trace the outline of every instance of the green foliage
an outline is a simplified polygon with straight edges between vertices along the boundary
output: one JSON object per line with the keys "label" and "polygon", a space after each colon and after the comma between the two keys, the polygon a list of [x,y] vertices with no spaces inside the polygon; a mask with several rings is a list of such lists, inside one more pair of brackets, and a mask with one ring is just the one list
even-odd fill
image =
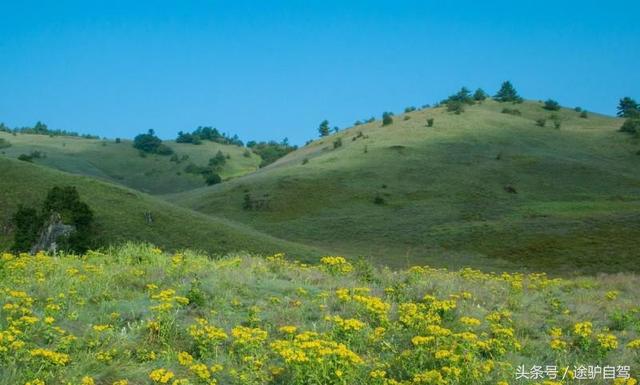
{"label": "green foliage", "polygon": [[208,173],[207,173],[205,177],[205,181],[207,185],[214,185],[222,182],[222,180],[220,176],[216,173],[212,172]]}
{"label": "green foliage", "polygon": [[140,134],[135,137],[133,143],[133,147],[144,153],[150,153],[162,155],[169,155],[173,153],[173,150],[169,147],[163,144],[161,139],[156,136],[153,129],[149,129],[146,134]]}
{"label": "green foliage", "polygon": [[540,118],[536,119],[536,125],[541,127],[545,127],[546,123],[546,119],[544,118]]}
{"label": "green foliage", "polygon": [[201,144],[204,140],[222,144],[228,144],[242,147],[244,144],[237,135],[230,136],[226,133],[222,133],[216,128],[208,126],[199,126],[197,129],[190,133],[186,133],[182,131],[179,132],[175,142],[180,143],[190,143],[196,145]]}
{"label": "green foliage", "polygon": [[7,148],[11,146],[11,143],[7,140],[3,138],[0,138],[0,149]]}
{"label": "green foliage", "polygon": [[54,186],[48,193],[42,207],[43,222],[54,212],[60,214],[63,223],[74,226],[75,230],[72,234],[59,242],[60,249],[73,252],[83,253],[94,245],[93,236],[93,226],[94,216],[93,212],[87,204],[81,201],[79,193],[75,186]]}
{"label": "green foliage", "polygon": [[416,111],[416,107],[413,106],[409,106],[404,109],[404,113],[409,113],[415,111]]}
{"label": "green foliage", "polygon": [[488,95],[487,94],[482,88],[478,88],[474,93],[473,95],[473,99],[478,102],[481,102],[487,99]]}
{"label": "green foliage", "polygon": [[628,118],[628,120],[627,118],[621,127],[620,126],[620,131],[623,132],[631,134],[639,134],[640,132],[640,118]]}
{"label": "green foliage", "polygon": [[560,104],[556,101],[552,99],[545,100],[543,108],[547,110],[553,111],[557,111],[560,110]]}
{"label": "green foliage", "polygon": [[336,149],[340,147],[342,147],[342,138],[337,138],[333,143],[333,148]]}
{"label": "green foliage", "polygon": [[620,100],[617,109],[617,114],[619,117],[630,118],[639,117],[640,113],[640,105],[633,99],[629,97],[625,97]]}
{"label": "green foliage", "polygon": [[260,167],[264,167],[274,162],[278,159],[297,149],[297,146],[290,146],[286,138],[280,143],[274,141],[264,142],[259,142],[251,141],[247,143],[247,147],[262,158],[262,162],[260,163]]}
{"label": "green foliage", "polygon": [[520,116],[522,115],[521,111],[517,109],[503,108],[501,112],[505,114],[515,115],[516,116]]}
{"label": "green foliage", "polygon": [[580,118],[584,118],[584,119],[588,118],[588,111],[584,110],[583,109],[580,113]]}
{"label": "green foliage", "polygon": [[87,139],[98,139],[99,137],[94,135],[84,134],[80,134],[76,132],[56,129],[56,130],[49,129],[46,124],[39,121],[32,127],[19,127],[11,129],[12,128],[7,127],[4,123],[0,123],[0,132],[10,132],[14,134],[21,133],[21,134],[44,135],[52,137],[57,136],[64,136],[77,137]]}
{"label": "green foliage", "polygon": [[470,105],[474,104],[474,98],[471,94],[470,90],[465,87],[463,87],[455,94],[450,96],[445,102],[447,104],[451,102],[459,102],[463,104],[466,104]]}
{"label": "green foliage", "polygon": [[502,83],[500,90],[494,96],[495,101],[504,102],[523,103],[523,99],[519,96],[515,88],[510,81],[506,81]]}
{"label": "green foliage", "polygon": [[465,110],[465,103],[461,101],[457,100],[450,100],[446,102],[446,107],[448,112],[452,112],[456,114],[460,114],[464,112]]}
{"label": "green foliage", "polygon": [[323,120],[320,124],[318,128],[318,130],[320,137],[328,136],[330,133],[330,129],[328,120]]}
{"label": "green foliage", "polygon": [[35,208],[20,206],[12,219],[15,228],[13,250],[21,252],[29,251],[34,244],[45,223],[53,213],[59,214],[63,223],[74,227],[74,232],[70,235],[57,241],[60,249],[72,252],[84,252],[94,245],[93,238],[93,212],[86,203],[82,202],[76,188],[72,186],[55,186],[49,190],[39,213]]}
{"label": "green foliage", "polygon": [[393,122],[393,115],[395,115],[391,112],[383,112],[382,117],[382,126],[384,126],[391,125]]}
{"label": "green foliage", "polygon": [[225,164],[227,159],[220,149],[216,154],[215,157],[210,158],[208,163],[210,167],[211,167],[215,170],[220,170]]}
{"label": "green foliage", "polygon": [[19,205],[17,210],[12,217],[12,223],[14,227],[14,241],[11,250],[15,252],[24,252],[29,251],[32,245],[36,242],[42,223],[42,218],[38,213],[36,209]]}
{"label": "green foliage", "polygon": [[34,151],[33,151],[29,154],[20,154],[17,159],[23,161],[29,162],[33,162],[33,159],[37,159],[44,158],[45,154],[40,151],[36,150]]}
{"label": "green foliage", "polygon": [[427,121],[427,126],[429,127],[433,127],[434,123],[434,118],[428,118]]}

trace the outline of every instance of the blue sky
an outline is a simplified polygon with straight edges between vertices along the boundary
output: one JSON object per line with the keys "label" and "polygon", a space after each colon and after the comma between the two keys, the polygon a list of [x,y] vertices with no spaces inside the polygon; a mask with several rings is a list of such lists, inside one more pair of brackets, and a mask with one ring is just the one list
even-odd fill
{"label": "blue sky", "polygon": [[375,1],[160,1],[0,1],[0,120],[11,126],[31,125],[40,119],[52,127],[111,137],[129,137],[153,127],[163,138],[173,138],[178,130],[190,130],[200,125],[211,125],[247,140],[288,139],[298,145],[317,135],[318,122],[328,118],[333,126],[347,127],[357,120],[440,100],[464,85],[470,88],[482,87],[493,94],[502,80],[510,79],[524,97],[534,99],[555,98],[564,105],[581,106],[591,111],[613,114],[620,96],[640,97],[640,3],[636,1]]}

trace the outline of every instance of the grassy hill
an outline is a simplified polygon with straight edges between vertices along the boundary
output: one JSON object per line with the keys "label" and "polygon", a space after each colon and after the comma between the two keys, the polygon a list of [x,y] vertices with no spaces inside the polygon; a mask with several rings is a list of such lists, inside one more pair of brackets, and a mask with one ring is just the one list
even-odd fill
{"label": "grassy hill", "polygon": [[[163,384],[294,385],[563,384],[579,383],[637,385],[640,359],[640,282],[637,275],[622,274],[552,280],[541,274],[488,274],[469,269],[458,271],[418,267],[398,272],[332,257],[312,266],[288,262],[277,256],[266,258],[236,255],[213,259],[197,253],[163,254],[156,249],[131,245],[99,253],[91,252],[80,258],[73,256],[16,256],[4,253],[0,259],[0,324],[3,338],[0,342],[0,384],[60,385],[64,384],[153,385]],[[626,376],[618,365],[628,366],[630,379],[604,380],[601,372],[592,380],[572,379],[579,365],[614,366],[614,376]],[[523,364],[528,374],[534,365],[543,365],[540,380],[515,380],[517,368]],[[558,381],[550,381],[552,373],[545,365],[556,365]]]}
{"label": "grassy hill", "polygon": [[20,134],[14,135],[0,131],[0,137],[11,143],[10,147],[0,149],[0,153],[13,158],[36,151],[44,153],[45,157],[34,159],[34,162],[67,172],[99,178],[113,183],[117,183],[146,193],[160,194],[184,191],[204,186],[205,182],[201,175],[185,173],[185,167],[191,162],[198,166],[206,166],[209,160],[219,151],[230,156],[220,173],[224,180],[257,170],[261,160],[259,156],[249,152],[245,156],[245,149],[238,146],[220,144],[208,141],[196,145],[167,141],[163,142],[173,149],[180,160],[186,154],[189,159],[178,162],[171,161],[171,157],[151,154],[144,157],[140,156],[138,150],[134,149],[130,140],[122,140],[119,144],[112,140],[85,139],[78,137]]}
{"label": "grassy hill", "polygon": [[[39,206],[50,188],[54,186],[72,185],[78,189],[81,197],[94,211],[98,232],[104,244],[112,244],[133,240],[149,242],[168,249],[193,248],[217,253],[242,250],[264,253],[282,251],[303,258],[320,253],[312,248],[285,241],[279,240],[239,224],[226,220],[204,215],[184,208],[174,206],[167,202],[142,193],[87,177],[73,175],[44,167],[0,156],[0,175],[2,179],[0,186],[0,251],[10,247],[12,240],[10,219],[19,204]],[[150,225],[145,219],[145,213],[151,213],[153,221]]]}
{"label": "grassy hill", "polygon": [[[449,112],[444,107],[421,110],[394,117],[393,124],[382,127],[379,121],[354,127],[313,142],[255,173],[214,186],[172,195],[170,199],[184,206],[244,223],[275,236],[297,242],[325,247],[349,255],[365,255],[394,266],[423,262],[447,266],[473,265],[488,268],[505,268],[516,266],[555,272],[640,270],[640,161],[638,140],[617,131],[622,120],[590,113],[586,119],[574,110],[546,111],[538,101],[514,105],[487,101],[482,104],[468,107],[460,116]],[[549,118],[554,113],[562,125],[556,130]],[[520,115],[502,113],[503,108],[519,109]],[[537,126],[536,119],[547,118],[546,127]],[[426,127],[428,118],[434,118],[434,127]],[[254,204],[252,209],[244,209],[245,201]],[[342,146],[333,145],[340,138]]]}

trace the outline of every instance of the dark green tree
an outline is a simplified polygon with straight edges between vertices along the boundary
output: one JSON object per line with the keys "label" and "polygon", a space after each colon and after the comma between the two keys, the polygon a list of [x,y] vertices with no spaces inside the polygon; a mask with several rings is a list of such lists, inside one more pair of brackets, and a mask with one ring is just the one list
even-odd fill
{"label": "dark green tree", "polygon": [[617,108],[617,115],[620,117],[629,118],[640,117],[640,105],[633,99],[629,97],[625,97],[619,100],[619,104]]}
{"label": "dark green tree", "polygon": [[479,88],[474,92],[473,97],[473,99],[478,102],[481,102],[485,100],[488,96],[486,92],[481,88]]}
{"label": "dark green tree", "polygon": [[544,103],[544,104],[543,108],[552,111],[556,111],[560,110],[560,104],[556,101],[552,99],[547,99]]}
{"label": "dark green tree", "polygon": [[628,118],[628,120],[627,118],[621,127],[620,126],[620,131],[623,132],[631,134],[640,134],[640,118]]}
{"label": "dark green tree", "polygon": [[523,101],[523,100],[518,94],[515,88],[510,81],[503,82],[501,87],[494,97],[495,100],[501,102],[510,102],[519,103]]}
{"label": "dark green tree", "polygon": [[319,134],[321,137],[328,136],[330,133],[330,128],[328,120],[323,120],[319,126],[318,129]]}
{"label": "dark green tree", "polygon": [[60,187],[56,186],[49,191],[43,204],[42,215],[44,221],[54,212],[60,215],[63,223],[73,225],[75,230],[71,235],[59,242],[61,250],[64,250],[82,253],[88,250],[93,244],[93,222],[94,218],[93,213],[89,206],[80,200],[80,196],[77,190],[74,186],[68,186]]}
{"label": "dark green tree", "polygon": [[15,252],[24,252],[29,251],[32,245],[36,242],[42,223],[42,218],[39,214],[36,209],[20,205],[17,211],[12,218],[12,223],[14,227],[14,242],[11,249]]}
{"label": "dark green tree", "polygon": [[382,115],[382,125],[384,126],[389,125],[393,123],[393,113],[391,112],[384,112]]}

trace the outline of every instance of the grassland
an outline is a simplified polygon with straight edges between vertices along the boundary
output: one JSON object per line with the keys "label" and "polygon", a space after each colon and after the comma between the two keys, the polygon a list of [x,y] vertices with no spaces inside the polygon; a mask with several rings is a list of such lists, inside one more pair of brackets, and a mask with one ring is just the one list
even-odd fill
{"label": "grassland", "polygon": [[[551,279],[539,274],[488,274],[469,269],[458,271],[420,267],[397,271],[375,267],[365,262],[332,257],[310,265],[287,261],[280,255],[263,258],[239,254],[215,259],[190,251],[169,255],[153,248],[132,244],[100,253],[90,252],[83,256],[0,255],[0,385],[102,385],[203,384],[256,385],[260,384],[315,385],[411,385],[600,384],[635,385],[640,365],[640,287],[637,275],[620,274],[568,279]],[[603,381],[600,373],[595,380],[578,380],[580,365],[614,366],[614,375],[624,376],[617,366],[628,366],[627,378]],[[537,380],[516,380],[517,367],[523,365],[527,373],[535,364],[543,367]],[[552,380],[548,366],[556,366],[558,379]]]}
{"label": "grassland", "polygon": [[[30,163],[0,157],[0,174],[2,178],[0,185],[0,251],[11,247],[12,237],[11,217],[19,204],[38,207],[44,199],[48,190],[54,186],[70,185],[77,188],[83,200],[91,207],[95,215],[97,236],[102,245],[115,244],[130,240],[149,242],[174,250],[186,247],[216,253],[227,252],[231,250],[245,250],[253,252],[271,252],[285,250],[293,255],[299,255],[302,259],[319,253],[312,248],[281,240],[258,232],[246,226],[226,220],[200,214],[187,209],[175,206],[146,194],[91,178],[69,174]],[[150,213],[153,221],[148,224],[144,213]]]}
{"label": "grassland", "polygon": [[[582,119],[577,111],[568,109],[552,112],[542,109],[542,103],[530,101],[516,105],[488,101],[469,107],[460,115],[447,112],[444,107],[421,110],[393,117],[394,123],[383,127],[379,121],[353,127],[334,135],[317,140],[259,171],[216,186],[194,190],[169,196],[171,201],[199,211],[241,222],[283,239],[324,247],[348,255],[364,255],[395,267],[424,262],[440,266],[477,266],[487,269],[531,269],[564,274],[575,272],[609,272],[640,269],[640,161],[638,140],[617,131],[623,120],[595,114]],[[243,208],[246,194],[263,205],[251,211]],[[519,116],[500,112],[504,107],[519,109]],[[557,130],[549,118],[554,113],[562,123]],[[540,118],[547,118],[546,127],[539,127],[535,121]],[[434,118],[434,127],[427,127],[428,118]],[[341,139],[343,146],[333,147],[336,139]],[[506,192],[511,186],[516,193]]]}
{"label": "grassland", "polygon": [[185,173],[185,167],[191,162],[198,166],[206,166],[219,150],[230,157],[220,172],[224,180],[255,171],[260,163],[260,157],[250,152],[245,157],[245,149],[239,146],[227,145],[206,141],[199,145],[195,145],[168,141],[163,142],[174,150],[180,160],[186,154],[190,159],[179,162],[170,161],[171,157],[150,154],[142,158],[129,140],[122,140],[119,144],[112,140],[98,140],[73,137],[20,134],[14,135],[0,131],[0,137],[8,141],[12,146],[0,149],[4,155],[13,158],[36,151],[44,153],[45,157],[34,159],[34,162],[66,172],[98,178],[109,182],[123,185],[149,194],[161,194],[185,191],[206,185],[201,175]]}

